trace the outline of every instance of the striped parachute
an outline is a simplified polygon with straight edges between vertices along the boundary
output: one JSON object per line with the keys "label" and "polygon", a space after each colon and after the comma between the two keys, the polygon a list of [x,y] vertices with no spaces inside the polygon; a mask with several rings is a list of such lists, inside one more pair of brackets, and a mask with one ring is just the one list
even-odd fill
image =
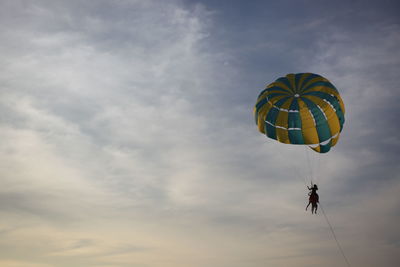
{"label": "striped parachute", "polygon": [[345,109],[344,104],[336,88],[325,78],[319,75],[310,73],[300,73],[296,74],[289,74],[284,77],[279,78],[274,82],[267,86],[259,95],[254,110],[254,114],[256,123],[260,132],[265,134],[270,138],[286,144],[298,144],[307,145],[317,152],[322,153],[328,152],[337,142],[345,120],[344,117]]}

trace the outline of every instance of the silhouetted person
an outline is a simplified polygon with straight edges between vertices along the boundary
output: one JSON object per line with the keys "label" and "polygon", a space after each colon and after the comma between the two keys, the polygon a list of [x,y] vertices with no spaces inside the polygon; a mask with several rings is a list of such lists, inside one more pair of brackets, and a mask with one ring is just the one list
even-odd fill
{"label": "silhouetted person", "polygon": [[311,188],[307,186],[307,187],[310,191],[308,195],[309,195],[309,202],[307,206],[306,207],[306,211],[311,203],[312,206],[312,214],[317,213],[318,204],[316,203],[319,203],[319,197],[317,193],[316,192],[318,189],[318,187],[315,183]]}

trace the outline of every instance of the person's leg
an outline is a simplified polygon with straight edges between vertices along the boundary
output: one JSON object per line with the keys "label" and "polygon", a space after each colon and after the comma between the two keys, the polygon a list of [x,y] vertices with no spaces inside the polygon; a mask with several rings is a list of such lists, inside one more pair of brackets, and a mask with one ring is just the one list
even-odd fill
{"label": "person's leg", "polygon": [[306,207],[306,211],[311,203],[310,201]]}

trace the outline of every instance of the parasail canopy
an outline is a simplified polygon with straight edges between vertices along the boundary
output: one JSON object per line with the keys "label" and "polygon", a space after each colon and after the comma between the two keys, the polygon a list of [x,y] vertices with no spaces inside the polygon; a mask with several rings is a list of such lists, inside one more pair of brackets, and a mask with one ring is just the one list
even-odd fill
{"label": "parasail canopy", "polygon": [[299,73],[295,74],[288,74],[284,77],[280,77],[274,82],[268,85],[259,95],[254,109],[254,114],[256,123],[260,132],[265,134],[270,138],[274,139],[282,143],[289,144],[307,145],[317,152],[322,153],[328,152],[338,141],[340,133],[343,129],[345,108],[338,91],[330,81],[319,75],[311,73]]}

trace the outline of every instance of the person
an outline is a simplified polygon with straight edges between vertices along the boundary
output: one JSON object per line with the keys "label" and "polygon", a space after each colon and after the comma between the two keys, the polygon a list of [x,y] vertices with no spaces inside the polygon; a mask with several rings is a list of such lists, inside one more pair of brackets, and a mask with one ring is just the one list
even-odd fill
{"label": "person", "polygon": [[312,194],[317,194],[316,191],[318,190],[318,186],[315,184],[313,184],[312,187],[308,187],[307,185],[308,190],[312,191],[310,193],[309,191],[309,196],[314,195]]}
{"label": "person", "polygon": [[306,211],[311,203],[312,206],[312,214],[317,213],[318,206],[319,200],[319,196],[316,191],[318,190],[318,186],[315,184],[310,187],[307,186],[307,187],[310,191],[308,195],[309,195],[309,202],[307,206],[306,207]]}

